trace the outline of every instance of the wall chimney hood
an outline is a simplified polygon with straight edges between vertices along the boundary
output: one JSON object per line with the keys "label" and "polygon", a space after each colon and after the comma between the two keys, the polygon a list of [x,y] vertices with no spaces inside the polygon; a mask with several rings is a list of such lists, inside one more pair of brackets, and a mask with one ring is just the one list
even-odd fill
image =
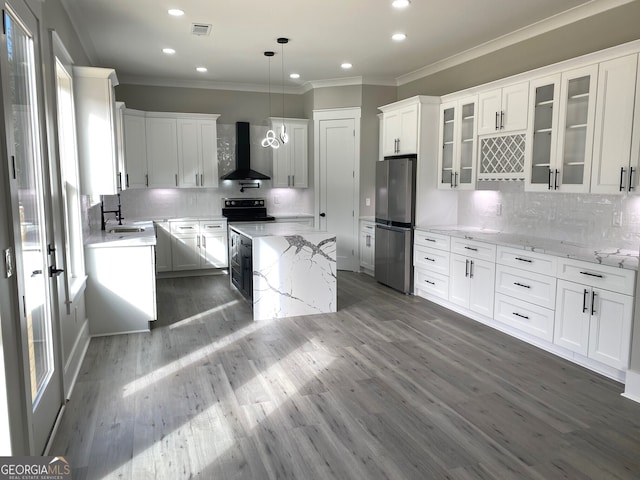
{"label": "wall chimney hood", "polygon": [[249,122],[236,122],[236,146],[235,150],[236,156],[236,169],[220,178],[223,180],[269,180],[270,177],[254,170],[250,169],[250,147]]}

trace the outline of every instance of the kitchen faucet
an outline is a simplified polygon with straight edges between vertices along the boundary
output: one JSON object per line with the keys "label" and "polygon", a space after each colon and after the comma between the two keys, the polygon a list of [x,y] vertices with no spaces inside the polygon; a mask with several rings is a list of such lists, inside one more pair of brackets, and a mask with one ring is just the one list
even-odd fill
{"label": "kitchen faucet", "polygon": [[114,213],[117,221],[118,219],[118,225],[122,225],[122,219],[123,219],[122,215],[120,197],[120,193],[117,194],[118,200],[118,210],[104,210],[104,200],[102,197],[101,204],[101,230],[104,231],[106,230],[106,226],[105,213]]}

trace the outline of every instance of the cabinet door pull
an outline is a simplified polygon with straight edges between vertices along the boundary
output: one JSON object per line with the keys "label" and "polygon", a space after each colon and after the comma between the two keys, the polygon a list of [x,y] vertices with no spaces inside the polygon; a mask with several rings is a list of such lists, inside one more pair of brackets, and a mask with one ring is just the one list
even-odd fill
{"label": "cabinet door pull", "polygon": [[426,241],[433,242],[435,243],[436,241],[435,239],[431,239],[431,238],[424,237],[425,242]]}
{"label": "cabinet door pull", "polygon": [[371,247],[371,235],[367,234],[365,238],[366,238],[365,243],[366,247]]}
{"label": "cabinet door pull", "polygon": [[428,261],[435,262],[435,260],[431,258],[428,257],[424,257],[424,259]]}
{"label": "cabinet door pull", "polygon": [[557,190],[559,188],[558,181],[559,170],[557,168],[555,171],[554,186],[554,190]]}
{"label": "cabinet door pull", "polygon": [[525,315],[520,314],[516,312],[512,312],[513,314],[514,315],[524,319],[529,320],[529,317]]}
{"label": "cabinet door pull", "polygon": [[122,191],[122,174],[120,171],[118,174],[118,190]]}
{"label": "cabinet door pull", "polygon": [[454,180],[454,176],[453,172],[451,172],[450,177],[450,188],[453,188],[454,186],[453,182]]}
{"label": "cabinet door pull", "polygon": [[631,191],[635,189],[634,185],[633,187],[632,179],[634,171],[634,167],[630,167],[629,172],[629,176],[628,191]]}
{"label": "cabinet door pull", "polygon": [[126,182],[126,187],[129,188],[129,174],[127,174],[129,173],[125,174],[125,180],[126,178],[125,184]]}
{"label": "cabinet door pull", "polygon": [[597,313],[595,310],[595,301],[596,293],[592,291],[591,300],[591,314],[592,316],[596,314]]}
{"label": "cabinet door pull", "polygon": [[206,249],[206,236],[202,235],[202,247]]}
{"label": "cabinet door pull", "polygon": [[454,183],[454,187],[458,187],[458,174],[459,176],[458,172],[455,172],[454,176],[455,178]]}
{"label": "cabinet door pull", "polygon": [[427,283],[435,286],[435,282],[427,280],[423,280]]}
{"label": "cabinet door pull", "polygon": [[200,244],[200,238],[201,238],[199,234],[197,237],[197,246],[199,249],[201,245]]}
{"label": "cabinet door pull", "polygon": [[514,282],[514,285],[529,289],[531,288],[531,286],[517,282]]}
{"label": "cabinet door pull", "polygon": [[176,174],[174,175],[175,179],[175,185],[177,188],[178,184],[178,175]]}
{"label": "cabinet door pull", "polygon": [[465,277],[468,277],[469,275],[469,260],[467,259],[464,261],[466,262],[465,271]]}
{"label": "cabinet door pull", "polygon": [[495,115],[495,130],[498,130],[499,128],[499,112],[496,112]]}
{"label": "cabinet door pull", "polygon": [[623,191],[624,186],[623,186],[624,168],[625,167],[621,167],[620,170],[620,178],[619,187],[619,191]]}
{"label": "cabinet door pull", "polygon": [[520,257],[515,257],[515,261],[516,260],[528,263],[532,263],[532,260]]}
{"label": "cabinet door pull", "polygon": [[583,306],[582,310],[584,314],[587,310],[587,304],[586,306],[588,290],[586,289],[584,289],[583,296]]}
{"label": "cabinet door pull", "polygon": [[205,186],[204,183],[204,174],[201,174],[200,177],[200,186],[204,187]]}
{"label": "cabinet door pull", "polygon": [[604,278],[604,276],[600,274],[596,274],[588,272],[582,271],[581,271],[578,273],[585,275],[598,278]]}
{"label": "cabinet door pull", "polygon": [[147,187],[149,186],[148,175],[149,174],[145,174],[145,186]]}
{"label": "cabinet door pull", "polygon": [[504,129],[504,111],[501,111],[500,114],[500,129]]}
{"label": "cabinet door pull", "polygon": [[196,186],[199,186],[199,175],[197,173],[195,174]]}
{"label": "cabinet door pull", "polygon": [[470,260],[469,277],[472,278],[473,278],[473,273],[474,261],[472,260]]}
{"label": "cabinet door pull", "polygon": [[552,175],[552,171],[553,170],[549,169],[548,185],[548,189],[551,190],[552,188],[552,181],[551,183]]}
{"label": "cabinet door pull", "polygon": [[470,250],[476,252],[478,251],[478,249],[473,247],[465,246],[464,248],[468,250]]}

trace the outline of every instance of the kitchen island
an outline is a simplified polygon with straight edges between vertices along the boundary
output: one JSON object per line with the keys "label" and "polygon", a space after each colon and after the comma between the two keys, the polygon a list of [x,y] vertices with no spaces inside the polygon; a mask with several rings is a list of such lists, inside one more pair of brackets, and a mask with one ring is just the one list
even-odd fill
{"label": "kitchen island", "polygon": [[253,319],[258,320],[324,313],[337,312],[336,238],[334,234],[317,230],[309,226],[296,223],[281,223],[241,223],[229,225],[230,264],[232,284],[253,303]]}

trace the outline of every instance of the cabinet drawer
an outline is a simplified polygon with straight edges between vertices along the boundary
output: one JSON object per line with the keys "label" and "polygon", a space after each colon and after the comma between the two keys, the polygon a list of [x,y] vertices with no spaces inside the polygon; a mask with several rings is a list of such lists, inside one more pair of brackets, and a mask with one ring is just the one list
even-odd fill
{"label": "cabinet drawer", "polygon": [[449,270],[450,254],[449,252],[426,247],[417,244],[414,250],[414,266],[428,270],[430,272],[434,272],[449,276]]}
{"label": "cabinet drawer", "polygon": [[213,234],[218,233],[222,233],[226,232],[226,221],[222,220],[218,221],[201,221],[199,226],[201,233],[208,233]]}
{"label": "cabinet drawer", "polygon": [[415,270],[414,287],[415,292],[418,296],[422,293],[436,296],[446,300],[448,299],[449,285],[449,277],[447,276],[432,272],[426,271],[417,267]]}
{"label": "cabinet drawer", "polygon": [[451,252],[469,257],[486,260],[494,263],[496,256],[496,245],[477,241],[476,240],[452,237],[451,242]]}
{"label": "cabinet drawer", "polygon": [[557,257],[519,249],[501,246],[498,246],[496,262],[499,264],[515,267],[526,271],[538,273],[546,275],[555,276],[557,268]]}
{"label": "cabinet drawer", "polygon": [[370,222],[362,222],[360,226],[360,230],[362,234],[363,233],[371,235],[375,235],[375,224]]}
{"label": "cabinet drawer", "polygon": [[554,322],[554,311],[546,308],[535,305],[496,292],[495,300],[494,319],[512,327],[550,342],[553,340]]}
{"label": "cabinet drawer", "polygon": [[171,234],[197,234],[199,230],[199,221],[170,221]]}
{"label": "cabinet drawer", "polygon": [[420,245],[438,249],[442,250],[449,251],[450,247],[450,237],[446,235],[439,234],[420,230],[415,230],[414,235],[414,242],[416,245]]}
{"label": "cabinet drawer", "polygon": [[496,272],[496,292],[508,295],[546,308],[553,309],[555,305],[556,287],[556,278],[526,271],[502,265],[497,265]]}
{"label": "cabinet drawer", "polygon": [[603,265],[600,265],[582,261],[562,258],[558,260],[557,277],[563,279],[600,288],[611,291],[629,295],[633,295],[635,291],[636,271],[632,270]]}

